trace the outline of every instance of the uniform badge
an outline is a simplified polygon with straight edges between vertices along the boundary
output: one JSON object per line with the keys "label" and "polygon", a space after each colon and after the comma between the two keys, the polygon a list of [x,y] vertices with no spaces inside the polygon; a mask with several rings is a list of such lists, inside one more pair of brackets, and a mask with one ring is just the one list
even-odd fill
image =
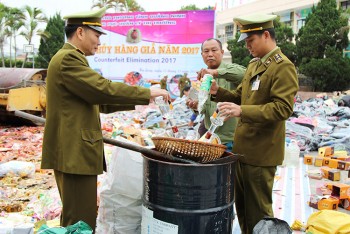
{"label": "uniform badge", "polygon": [[276,54],[273,56],[277,64],[278,63],[279,63],[283,61],[283,59],[281,55],[280,54]]}
{"label": "uniform badge", "polygon": [[269,57],[264,63],[265,66],[268,67],[272,61],[271,57],[270,59]]}

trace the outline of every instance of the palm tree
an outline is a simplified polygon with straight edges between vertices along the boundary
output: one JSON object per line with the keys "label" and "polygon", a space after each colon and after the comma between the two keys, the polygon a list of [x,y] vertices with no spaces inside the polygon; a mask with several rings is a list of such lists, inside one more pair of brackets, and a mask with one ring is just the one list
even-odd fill
{"label": "palm tree", "polygon": [[[47,18],[41,9],[35,7],[33,8],[27,5],[24,8],[24,9],[26,16],[26,22],[24,26],[24,30],[19,34],[25,37],[25,38],[28,42],[28,45],[32,43],[33,36],[36,35],[42,36],[46,34],[45,33],[44,30],[38,28],[40,22],[44,22],[46,23],[48,21]],[[26,53],[25,58],[23,62],[22,67],[23,68],[27,60],[27,57],[28,53]],[[34,60],[34,56],[33,54],[33,58]]]}
{"label": "palm tree", "polygon": [[14,51],[14,55],[15,63],[14,65],[16,68],[17,45],[16,47],[16,38],[18,30],[24,25],[25,16],[20,9],[16,8],[10,8],[8,12],[7,13],[7,21],[5,26],[7,26],[7,30],[9,31],[10,39],[10,67],[12,67],[12,39],[13,37],[14,47],[13,45]]}
{"label": "palm tree", "polygon": [[145,9],[138,4],[135,0],[125,0],[127,8],[129,9],[127,10],[133,12],[138,11],[145,11]]}
{"label": "palm tree", "polygon": [[[2,62],[2,67],[5,67],[4,48],[5,41],[8,35],[8,33],[5,28],[6,27],[1,26],[0,29],[0,50]],[[7,8],[4,4],[0,3],[0,25],[5,25],[6,23],[6,13],[8,10],[8,6]]]}
{"label": "palm tree", "polygon": [[132,11],[144,11],[144,9],[140,6],[138,4],[135,0],[99,0],[95,1],[93,0],[93,6],[91,7],[92,9],[96,7],[99,8],[105,7],[108,9],[112,8],[116,11],[114,12],[119,12],[122,4],[125,8],[127,12]]}

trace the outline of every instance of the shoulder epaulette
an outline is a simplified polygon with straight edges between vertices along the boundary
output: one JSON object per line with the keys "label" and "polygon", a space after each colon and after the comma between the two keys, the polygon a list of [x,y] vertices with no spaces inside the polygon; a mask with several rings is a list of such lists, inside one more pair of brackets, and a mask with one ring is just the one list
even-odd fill
{"label": "shoulder epaulette", "polygon": [[273,57],[277,64],[283,61],[283,60],[282,56],[278,53],[273,56]]}
{"label": "shoulder epaulette", "polygon": [[252,63],[259,60],[261,58],[256,58],[258,57],[252,59],[248,62],[251,63]]}

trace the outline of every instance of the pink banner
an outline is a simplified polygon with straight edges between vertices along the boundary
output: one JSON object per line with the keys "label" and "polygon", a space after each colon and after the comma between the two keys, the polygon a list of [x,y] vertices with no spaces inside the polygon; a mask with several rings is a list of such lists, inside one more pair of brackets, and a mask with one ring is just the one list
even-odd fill
{"label": "pink banner", "polygon": [[108,31],[127,37],[132,42],[144,41],[160,43],[177,44],[192,44],[201,43],[205,40],[213,36],[214,24],[213,18],[216,11],[210,10],[204,11],[183,11],[161,12],[140,12],[111,14],[107,14],[103,17],[102,22],[103,28]]}

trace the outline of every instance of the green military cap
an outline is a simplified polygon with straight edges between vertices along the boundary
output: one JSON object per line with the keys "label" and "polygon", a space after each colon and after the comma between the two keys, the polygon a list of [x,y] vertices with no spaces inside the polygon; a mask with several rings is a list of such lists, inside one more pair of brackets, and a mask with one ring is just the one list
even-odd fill
{"label": "green military cap", "polygon": [[245,39],[251,35],[250,33],[256,31],[260,31],[265,29],[274,28],[273,21],[277,16],[276,15],[258,14],[254,14],[252,15],[248,15],[240,17],[236,17],[233,19],[234,21],[240,28],[241,35],[237,42],[239,42]]}
{"label": "green military cap", "polygon": [[65,16],[63,18],[67,20],[67,26],[70,25],[84,25],[89,27],[103,34],[106,34],[102,28],[101,19],[105,13],[106,9],[105,7],[102,8],[97,10],[81,12]]}

